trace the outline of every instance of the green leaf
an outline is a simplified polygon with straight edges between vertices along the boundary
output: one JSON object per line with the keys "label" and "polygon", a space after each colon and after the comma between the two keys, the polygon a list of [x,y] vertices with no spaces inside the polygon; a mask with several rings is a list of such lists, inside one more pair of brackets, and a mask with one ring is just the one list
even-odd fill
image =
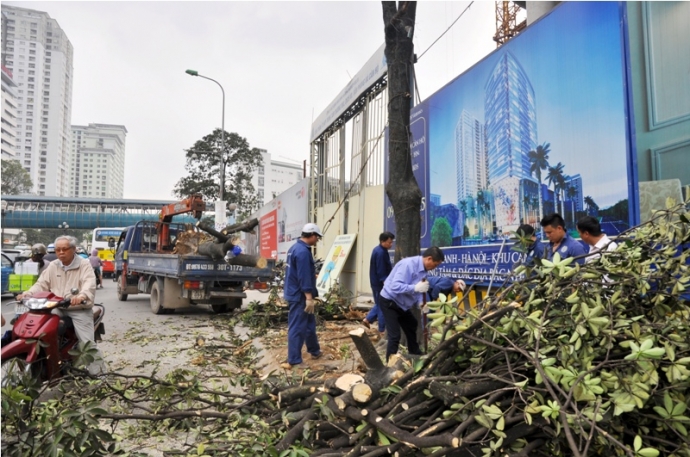
{"label": "green leaf", "polygon": [[653,448],[645,448],[638,451],[637,452],[638,455],[642,457],[656,457],[659,455],[659,451]]}
{"label": "green leaf", "polygon": [[634,450],[637,451],[641,449],[642,445],[642,440],[640,436],[638,435],[636,435],[634,439]]}

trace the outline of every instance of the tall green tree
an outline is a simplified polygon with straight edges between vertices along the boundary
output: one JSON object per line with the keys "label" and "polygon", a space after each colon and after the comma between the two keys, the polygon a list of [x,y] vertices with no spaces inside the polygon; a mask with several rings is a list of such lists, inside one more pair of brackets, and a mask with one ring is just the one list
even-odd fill
{"label": "tall green tree", "polygon": [[[221,139],[221,129],[216,129],[211,134],[207,135],[186,150],[186,165],[187,175],[179,180],[174,188],[173,193],[176,197],[182,199],[194,193],[200,193],[208,203],[219,200],[220,183],[223,179],[224,195],[224,200],[227,206],[232,203],[237,205],[238,219],[244,218],[260,207],[263,200],[257,195],[257,191],[251,183],[254,171],[262,164],[260,151],[256,148],[251,148],[247,140],[236,133],[225,132],[225,151]],[[225,165],[225,175],[221,178],[222,164]]]}
{"label": "tall green tree", "polygon": [[388,116],[389,134],[388,138],[390,173],[385,189],[393,208],[396,226],[396,247],[395,258],[396,262],[402,258],[419,255],[420,251],[421,220],[420,211],[423,196],[412,170],[410,145],[411,135],[409,126],[412,100],[411,77],[413,73],[413,41],[416,12],[416,2],[404,2],[382,1],[385,42],[385,53],[388,75]]}
{"label": "tall green tree", "polygon": [[531,164],[531,172],[536,178],[539,184],[538,193],[539,205],[538,212],[539,210],[538,218],[540,221],[543,217],[543,209],[542,186],[542,170],[546,170],[549,166],[548,160],[550,151],[550,143],[544,143],[541,145],[537,146],[537,148],[528,152],[528,158]]}
{"label": "tall green tree", "polygon": [[7,160],[3,159],[1,162],[1,171],[2,175],[1,180],[1,191],[2,195],[15,195],[26,194],[31,191],[33,184],[29,173],[22,167],[20,162],[15,160]]}

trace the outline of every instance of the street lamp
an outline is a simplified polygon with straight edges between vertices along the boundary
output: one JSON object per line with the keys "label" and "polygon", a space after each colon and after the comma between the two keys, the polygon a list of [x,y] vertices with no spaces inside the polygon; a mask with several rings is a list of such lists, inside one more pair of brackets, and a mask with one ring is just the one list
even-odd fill
{"label": "street lamp", "polygon": [[223,88],[221,84],[215,80],[199,74],[196,70],[187,69],[186,73],[192,76],[200,77],[211,81],[217,84],[220,88],[222,92],[222,117],[221,136],[222,152],[220,155],[220,163],[221,161],[220,170],[220,185],[219,200],[224,202],[224,190],[225,168],[225,159],[224,155],[226,151],[226,148],[224,136],[225,129],[224,128],[225,106],[225,93]]}
{"label": "street lamp", "polygon": [[63,230],[63,235],[66,235],[66,230],[69,229],[69,226],[67,222],[63,222],[60,224],[58,224],[58,228]]}

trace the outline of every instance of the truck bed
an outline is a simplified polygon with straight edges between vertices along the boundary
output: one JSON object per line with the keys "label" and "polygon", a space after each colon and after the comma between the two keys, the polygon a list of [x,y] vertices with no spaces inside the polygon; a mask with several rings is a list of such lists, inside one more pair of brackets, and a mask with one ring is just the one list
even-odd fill
{"label": "truck bed", "polygon": [[237,265],[229,265],[223,260],[215,261],[209,257],[197,255],[186,255],[151,253],[134,253],[130,252],[128,256],[128,271],[133,272],[175,278],[182,280],[219,281],[269,281],[273,275],[274,260],[269,260],[266,268],[260,268]]}

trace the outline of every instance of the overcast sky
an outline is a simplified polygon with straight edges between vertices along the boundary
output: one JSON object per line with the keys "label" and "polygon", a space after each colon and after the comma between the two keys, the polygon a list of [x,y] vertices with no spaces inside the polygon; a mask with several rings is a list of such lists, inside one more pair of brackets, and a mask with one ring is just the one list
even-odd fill
{"label": "overcast sky", "polygon": [[[384,41],[381,3],[377,2],[8,2],[3,3],[47,12],[65,32],[74,49],[74,76],[71,124],[108,123],[127,127],[124,199],[172,199],[173,186],[184,174],[184,150],[221,125],[221,91],[215,83],[184,74],[190,68],[221,83],[226,92],[225,129],[247,138],[251,146],[267,149],[275,161],[300,161],[308,158],[311,124]],[[496,48],[492,40],[494,29],[494,1],[476,1],[458,22],[419,61],[416,67],[420,96],[423,100]],[[465,9],[469,2],[419,2],[414,38],[417,55],[421,55]]]}

